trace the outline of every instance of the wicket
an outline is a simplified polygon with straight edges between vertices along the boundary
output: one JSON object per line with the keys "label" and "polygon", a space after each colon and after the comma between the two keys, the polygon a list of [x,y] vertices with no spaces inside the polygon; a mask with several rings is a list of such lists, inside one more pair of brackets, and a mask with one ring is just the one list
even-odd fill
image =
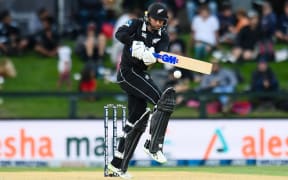
{"label": "wicket", "polygon": [[108,134],[109,135],[108,131],[109,125],[108,125],[110,117],[109,116],[109,110],[112,110],[112,118],[111,116],[113,123],[112,121],[113,126],[112,137],[112,152],[113,158],[115,155],[116,150],[117,152],[117,128],[118,114],[118,110],[121,110],[122,112],[120,115],[122,122],[122,131],[124,127],[126,122],[126,108],[124,105],[120,104],[108,104],[104,106],[104,141],[105,145],[104,152],[104,177],[112,176],[116,176],[113,174],[109,174],[108,168],[109,158],[108,160],[109,154],[109,138]]}

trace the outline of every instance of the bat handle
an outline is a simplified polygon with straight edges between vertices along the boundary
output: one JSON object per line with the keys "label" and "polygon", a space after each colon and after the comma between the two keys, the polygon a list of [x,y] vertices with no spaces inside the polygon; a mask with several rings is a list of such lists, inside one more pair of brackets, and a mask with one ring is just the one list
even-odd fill
{"label": "bat handle", "polygon": [[153,56],[158,59],[162,58],[160,57],[162,56],[158,53],[153,53]]}

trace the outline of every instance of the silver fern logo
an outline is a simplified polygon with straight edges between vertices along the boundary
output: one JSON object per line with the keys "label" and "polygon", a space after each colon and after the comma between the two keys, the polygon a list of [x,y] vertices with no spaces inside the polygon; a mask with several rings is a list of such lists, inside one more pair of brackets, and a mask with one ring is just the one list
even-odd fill
{"label": "silver fern logo", "polygon": [[163,9],[158,9],[157,12],[157,14],[159,14],[165,10]]}

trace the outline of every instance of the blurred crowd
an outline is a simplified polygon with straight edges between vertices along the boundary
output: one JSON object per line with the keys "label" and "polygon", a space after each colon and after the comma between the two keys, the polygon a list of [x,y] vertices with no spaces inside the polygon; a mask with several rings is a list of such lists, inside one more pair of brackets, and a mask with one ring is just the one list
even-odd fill
{"label": "blurred crowd", "polygon": [[[282,0],[247,0],[243,1],[233,0],[157,0],[166,4],[169,10],[169,17],[167,29],[170,39],[169,51],[181,55],[188,56],[192,54],[194,58],[209,61],[214,65],[212,75],[203,75],[167,66],[162,69],[153,70],[152,74],[161,88],[173,85],[179,94],[177,98],[177,103],[197,107],[197,99],[186,99],[181,94],[185,92],[195,93],[202,92],[223,93],[215,100],[219,103],[214,107],[219,107],[221,112],[229,112],[233,104],[227,93],[232,93],[236,91],[238,85],[244,81],[239,67],[244,62],[252,61],[258,64],[256,69],[251,72],[251,81],[246,91],[261,92],[274,92],[280,90],[281,85],[270,66],[270,62],[278,62],[288,59],[287,49],[275,50],[275,44],[282,44],[285,48],[288,41],[288,1]],[[77,0],[77,10],[71,11],[71,20],[75,25],[71,27],[63,27],[70,30],[59,31],[56,15],[43,7],[36,11],[33,18],[29,22],[29,33],[22,33],[8,9],[0,12],[0,57],[6,57],[25,55],[25,51],[34,51],[44,57],[53,57],[58,59],[58,68],[59,74],[58,87],[66,86],[71,89],[72,52],[77,54],[83,62],[82,72],[74,78],[79,79],[79,92],[94,92],[97,88],[97,79],[102,78],[108,81],[115,81],[115,73],[120,60],[122,44],[114,38],[115,30],[132,18],[142,18],[145,11],[150,4],[156,0],[143,1],[125,0]],[[260,97],[252,102],[253,107],[267,103],[276,106],[272,99],[267,97]],[[177,70],[181,71],[182,76],[176,79],[172,74]],[[73,45],[67,45],[64,40],[68,37],[73,39]],[[221,67],[225,63],[235,64],[235,68]],[[109,59],[115,67],[104,66]],[[197,83],[198,87],[191,89],[190,82]],[[186,42],[180,35],[189,38]],[[1,76],[5,76],[5,72],[0,74]]]}

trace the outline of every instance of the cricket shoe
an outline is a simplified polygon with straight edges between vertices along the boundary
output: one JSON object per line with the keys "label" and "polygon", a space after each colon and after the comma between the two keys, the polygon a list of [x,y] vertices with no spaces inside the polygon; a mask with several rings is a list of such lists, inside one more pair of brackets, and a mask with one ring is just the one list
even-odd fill
{"label": "cricket shoe", "polygon": [[159,150],[155,153],[151,153],[148,148],[147,149],[144,145],[144,152],[145,152],[149,155],[150,155],[151,158],[160,163],[166,163],[167,161],[167,160],[162,151],[160,150]]}
{"label": "cricket shoe", "polygon": [[117,168],[110,163],[109,165],[108,163],[108,170],[112,172],[123,179],[132,179],[132,175],[127,172],[123,172],[121,169]]}

